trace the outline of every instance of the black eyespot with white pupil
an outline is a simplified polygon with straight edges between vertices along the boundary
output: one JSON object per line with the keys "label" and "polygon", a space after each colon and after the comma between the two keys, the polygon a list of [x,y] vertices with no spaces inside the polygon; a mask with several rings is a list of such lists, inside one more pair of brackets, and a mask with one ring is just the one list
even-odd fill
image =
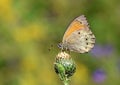
{"label": "black eyespot with white pupil", "polygon": [[80,34],[80,32],[77,33]]}
{"label": "black eyespot with white pupil", "polygon": [[81,23],[83,22],[79,21],[80,24],[83,24]]}
{"label": "black eyespot with white pupil", "polygon": [[85,44],[88,45],[88,43]]}

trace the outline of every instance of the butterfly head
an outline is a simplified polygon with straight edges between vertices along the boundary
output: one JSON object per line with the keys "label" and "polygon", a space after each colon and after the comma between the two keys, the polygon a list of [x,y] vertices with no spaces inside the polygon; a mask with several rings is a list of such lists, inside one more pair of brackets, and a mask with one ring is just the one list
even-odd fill
{"label": "butterfly head", "polygon": [[63,44],[61,43],[60,42],[57,46],[61,49],[63,49]]}

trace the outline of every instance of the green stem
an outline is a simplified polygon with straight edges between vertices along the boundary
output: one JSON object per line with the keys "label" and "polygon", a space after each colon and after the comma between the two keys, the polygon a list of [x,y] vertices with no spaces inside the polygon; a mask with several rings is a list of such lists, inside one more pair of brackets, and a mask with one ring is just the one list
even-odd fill
{"label": "green stem", "polygon": [[69,85],[68,82],[64,82],[64,85]]}
{"label": "green stem", "polygon": [[69,81],[70,80],[66,79],[63,81],[64,85],[69,85]]}

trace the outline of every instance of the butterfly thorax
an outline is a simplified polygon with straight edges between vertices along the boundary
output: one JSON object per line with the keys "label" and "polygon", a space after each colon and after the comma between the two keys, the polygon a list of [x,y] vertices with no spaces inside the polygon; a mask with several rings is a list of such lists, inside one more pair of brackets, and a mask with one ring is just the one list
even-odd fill
{"label": "butterfly thorax", "polygon": [[67,43],[63,42],[65,43],[62,42],[58,44],[58,47],[63,51],[70,51],[67,45]]}

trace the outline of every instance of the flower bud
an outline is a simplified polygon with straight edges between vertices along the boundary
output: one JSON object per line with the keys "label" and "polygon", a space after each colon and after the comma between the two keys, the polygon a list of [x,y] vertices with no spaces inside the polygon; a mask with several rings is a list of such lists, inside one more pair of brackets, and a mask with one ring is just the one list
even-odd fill
{"label": "flower bud", "polygon": [[55,59],[54,68],[56,73],[60,76],[61,80],[63,80],[67,79],[73,75],[75,73],[76,67],[74,62],[69,54],[65,52],[62,52],[58,53],[58,54]]}

